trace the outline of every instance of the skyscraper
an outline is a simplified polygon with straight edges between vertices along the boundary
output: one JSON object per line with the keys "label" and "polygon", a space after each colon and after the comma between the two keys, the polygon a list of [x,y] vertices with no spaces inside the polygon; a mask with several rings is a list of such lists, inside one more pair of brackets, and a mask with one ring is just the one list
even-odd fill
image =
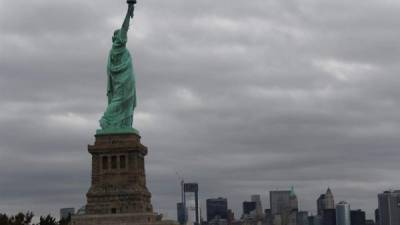
{"label": "skyscraper", "polygon": [[61,209],[60,210],[60,219],[66,219],[71,216],[75,214],[75,208],[63,208]]}
{"label": "skyscraper", "polygon": [[270,191],[270,202],[271,212],[273,215],[280,214],[284,211],[290,208],[289,204],[290,191],[284,190],[285,191],[280,190],[282,191]]}
{"label": "skyscraper", "polygon": [[309,225],[308,221],[308,217],[309,215],[307,211],[299,211],[297,215],[297,225]]}
{"label": "skyscraper", "polygon": [[313,216],[310,216],[308,217],[309,225],[321,225],[321,217],[317,215]]}
{"label": "skyscraper", "polygon": [[227,199],[225,198],[217,198],[213,199],[208,199],[206,200],[207,214],[207,221],[209,222],[212,220],[217,217],[220,219],[227,219],[227,210],[228,212]]}
{"label": "skyscraper", "polygon": [[187,218],[187,214],[186,210],[187,211],[184,203],[180,202],[178,203],[177,204],[177,220],[180,225],[184,225],[186,223],[187,219],[186,216]]}
{"label": "skyscraper", "polygon": [[380,208],[377,208],[374,213],[375,215],[375,223],[376,225],[380,225],[379,209]]}
{"label": "skyscraper", "polygon": [[276,214],[283,214],[281,213],[289,210],[290,212],[292,209],[296,209],[297,211],[298,207],[297,196],[296,197],[293,187],[291,190],[287,191],[286,190],[282,191],[270,191],[270,201],[271,213],[275,215]]}
{"label": "skyscraper", "polygon": [[351,225],[366,225],[366,216],[365,212],[359,209],[360,210],[351,210],[350,216],[351,220]]}
{"label": "skyscraper", "polygon": [[379,217],[379,224],[382,225],[400,225],[400,190],[395,190],[397,191],[386,191],[378,195]]}
{"label": "skyscraper", "polygon": [[261,196],[259,195],[252,195],[251,197],[251,201],[256,203],[256,214],[260,219],[262,216],[263,212],[261,200]]}
{"label": "skyscraper", "polygon": [[274,220],[273,216],[271,212],[271,209],[265,209],[264,212],[265,220],[263,224],[264,225],[273,225],[273,220]]}
{"label": "skyscraper", "polygon": [[233,210],[229,209],[228,208],[227,215],[227,225],[229,225],[233,224],[233,223],[235,220],[235,216]]}
{"label": "skyscraper", "polygon": [[347,202],[341,201],[343,202],[339,202],[336,206],[336,224],[339,225],[351,225],[350,214],[350,206]]}
{"label": "skyscraper", "polygon": [[186,222],[192,224],[199,225],[200,223],[199,206],[198,193],[199,187],[198,183],[186,183],[182,180],[183,194],[183,203],[186,208]]}
{"label": "skyscraper", "polygon": [[325,203],[325,194],[321,194],[317,200],[317,213],[318,215],[322,215],[324,209]]}
{"label": "skyscraper", "polygon": [[336,209],[324,209],[322,217],[322,225],[336,225]]}
{"label": "skyscraper", "polygon": [[335,208],[334,197],[330,188],[328,188],[325,195],[325,209],[333,209]]}
{"label": "skyscraper", "polygon": [[325,194],[321,194],[317,201],[317,205],[318,215],[322,216],[325,209],[333,209],[335,208],[334,199],[333,195],[330,189],[331,188],[328,188]]}
{"label": "skyscraper", "polygon": [[256,211],[256,209],[257,203],[252,201],[248,202],[250,201],[247,201],[243,202],[243,214],[245,215],[249,215],[252,211]]}
{"label": "skyscraper", "polygon": [[287,191],[270,191],[270,200],[271,212],[274,217],[274,218],[280,216],[280,218],[281,224],[277,224],[280,225],[294,225],[297,223],[297,219],[298,205],[297,197],[294,191],[294,189],[292,186],[291,190]]}

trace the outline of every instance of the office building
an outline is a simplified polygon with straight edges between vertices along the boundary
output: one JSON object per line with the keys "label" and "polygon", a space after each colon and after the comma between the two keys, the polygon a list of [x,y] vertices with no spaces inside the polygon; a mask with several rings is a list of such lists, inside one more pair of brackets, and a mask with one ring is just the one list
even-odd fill
{"label": "office building", "polygon": [[[294,189],[292,186],[291,190],[285,191],[287,190],[270,191],[270,200],[271,212],[274,217],[274,222],[275,221],[281,221],[281,225],[296,225],[297,221],[298,204],[297,197],[294,191]],[[276,220],[275,217],[277,217],[277,218]],[[279,219],[278,216],[280,217]]]}
{"label": "office building", "polygon": [[227,210],[228,212],[227,199],[225,198],[217,198],[213,199],[208,199],[206,200],[207,216],[207,221],[209,222],[215,218],[224,219],[226,220],[227,218]]}
{"label": "office building", "polygon": [[246,201],[244,202],[243,203],[243,213],[244,215],[248,215],[252,212],[254,211],[254,212],[256,211],[257,203],[252,201]]}
{"label": "office building", "polygon": [[350,206],[347,202],[341,201],[343,202],[339,202],[336,206],[336,225],[351,225],[350,214]]}
{"label": "office building", "polygon": [[263,210],[261,200],[261,196],[259,195],[252,195],[251,197],[251,201],[256,203],[256,213],[257,217],[261,218],[263,214]]}
{"label": "office building", "polygon": [[309,215],[310,214],[306,211],[299,211],[297,214],[297,225],[309,225],[308,219]]}
{"label": "office building", "polygon": [[263,224],[264,225],[273,225],[273,220],[274,220],[273,216],[271,212],[271,209],[265,209],[264,212],[264,219],[265,217]]}
{"label": "office building", "polygon": [[233,210],[229,209],[228,208],[227,215],[227,223],[228,225],[232,225],[235,221],[235,216]]}
{"label": "office building", "polygon": [[380,225],[379,210],[379,208],[377,208],[374,213],[375,215],[375,223],[376,225]]}
{"label": "office building", "polygon": [[400,225],[400,190],[395,190],[397,191],[386,191],[378,195],[379,217],[379,225]]}
{"label": "office building", "polygon": [[320,216],[316,215],[314,216],[309,216],[308,219],[309,225],[321,225],[321,222],[322,218]]}
{"label": "office building", "polygon": [[297,210],[298,209],[298,205],[297,198],[295,194],[293,187],[291,190],[286,190],[270,191],[270,202],[271,212],[273,215],[278,214],[282,214],[283,212],[290,211],[295,209]]}
{"label": "office building", "polygon": [[322,216],[325,209],[333,209],[335,208],[334,199],[333,195],[330,189],[331,188],[328,188],[325,194],[321,194],[317,201],[317,207],[318,215]]}
{"label": "office building", "polygon": [[290,208],[290,204],[289,200],[290,196],[290,191],[285,191],[270,191],[270,202],[271,212],[273,215],[280,214]]}
{"label": "office building", "polygon": [[360,210],[351,210],[350,215],[351,221],[351,225],[366,225],[366,216],[365,212],[359,209]]}
{"label": "office building", "polygon": [[324,209],[322,215],[322,225],[336,225],[336,209]]}
{"label": "office building", "polygon": [[75,214],[75,208],[63,208],[61,209],[60,210],[60,219],[66,219],[71,216]]}
{"label": "office building", "polygon": [[187,217],[186,207],[185,207],[184,203],[180,202],[181,203],[177,203],[177,220],[180,225],[184,225],[186,223],[187,219],[186,217]]}
{"label": "office building", "polygon": [[190,225],[199,225],[200,223],[200,217],[199,200],[198,195],[199,187],[198,183],[185,183],[183,180],[181,184],[182,186],[182,196],[183,194],[182,200],[183,204],[185,207],[186,217],[185,215],[186,221],[186,223]]}

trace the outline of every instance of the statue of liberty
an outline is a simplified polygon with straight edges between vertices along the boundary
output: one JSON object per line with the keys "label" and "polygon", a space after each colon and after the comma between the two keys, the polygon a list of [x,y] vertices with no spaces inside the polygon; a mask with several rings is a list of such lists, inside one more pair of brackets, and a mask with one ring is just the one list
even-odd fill
{"label": "statue of liberty", "polygon": [[133,68],[131,55],[130,54],[126,47],[127,41],[127,33],[129,28],[130,18],[133,18],[134,6],[137,0],[128,0],[128,9],[127,14],[121,28],[115,31],[112,40],[113,44],[109,53],[107,69],[107,89],[108,105],[102,117],[99,122],[102,129],[97,130],[97,134],[130,133],[134,133],[138,134],[138,131],[132,127],[133,119],[133,112],[136,105],[136,101],[135,78]]}

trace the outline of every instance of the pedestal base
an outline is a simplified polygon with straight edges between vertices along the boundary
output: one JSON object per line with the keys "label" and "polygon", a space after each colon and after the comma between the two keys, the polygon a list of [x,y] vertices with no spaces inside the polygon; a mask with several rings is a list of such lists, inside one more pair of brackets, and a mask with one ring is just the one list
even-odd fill
{"label": "pedestal base", "polygon": [[115,214],[93,215],[76,215],[72,217],[71,221],[71,225],[177,225],[177,223],[173,221],[167,221],[169,220],[163,221],[157,219],[157,214],[153,213],[132,213],[128,214]]}
{"label": "pedestal base", "polygon": [[161,215],[154,213],[151,203],[151,194],[146,187],[145,164],[144,158],[147,154],[147,147],[141,144],[139,135],[135,133],[124,132],[120,134],[115,133],[111,134],[105,134],[98,131],[94,145],[89,145],[88,150],[92,157],[92,173],[91,186],[87,194],[87,203],[85,207],[85,214],[76,215],[71,218],[71,225],[177,225],[177,223],[172,221],[161,221]]}

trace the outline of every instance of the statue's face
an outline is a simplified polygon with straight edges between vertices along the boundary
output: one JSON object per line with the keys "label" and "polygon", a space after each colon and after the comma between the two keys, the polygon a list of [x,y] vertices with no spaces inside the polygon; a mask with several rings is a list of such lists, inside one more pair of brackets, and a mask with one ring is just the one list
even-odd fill
{"label": "statue's face", "polygon": [[120,30],[118,29],[119,30],[115,30],[114,33],[113,37],[112,38],[113,43],[115,41]]}

